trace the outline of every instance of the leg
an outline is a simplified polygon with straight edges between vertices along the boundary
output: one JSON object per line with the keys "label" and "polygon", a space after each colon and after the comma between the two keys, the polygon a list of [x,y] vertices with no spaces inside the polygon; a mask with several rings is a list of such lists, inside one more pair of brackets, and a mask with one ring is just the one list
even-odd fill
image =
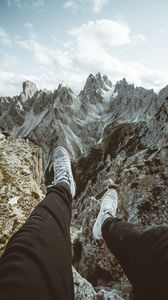
{"label": "leg", "polygon": [[134,280],[135,276],[134,271],[134,267],[136,263],[135,261],[136,253],[138,245],[139,238],[143,230],[142,226],[138,225],[134,225],[130,223],[126,222],[123,221],[117,218],[109,217],[104,222],[102,226],[102,234],[105,241],[109,249],[114,256],[115,256],[122,267],[128,278],[131,283],[134,284]]}
{"label": "leg", "polygon": [[54,152],[54,177],[53,186],[49,188],[46,197],[34,210],[27,221],[17,233],[12,238],[9,242],[3,255],[0,260],[0,297],[4,300],[10,300],[11,298],[15,300],[38,300],[74,300],[74,295],[73,280],[72,276],[71,259],[70,225],[71,215],[71,206],[72,198],[75,194],[75,183],[73,177],[69,155],[65,149],[61,147],[57,147]]}
{"label": "leg", "polygon": [[70,232],[69,232],[71,216],[71,205],[72,197],[69,188],[63,182],[53,187],[49,187],[46,197],[34,210],[27,221],[17,233],[10,240],[3,255],[0,260],[0,295],[3,300],[15,299],[19,300],[23,299],[27,300],[34,299],[48,300],[51,299],[70,300],[74,299],[73,284],[71,265],[71,251]]}
{"label": "leg", "polygon": [[93,234],[96,239],[100,239],[103,237],[109,249],[118,260],[118,261],[123,268],[134,289],[135,299],[138,300],[167,300],[168,298],[167,280],[168,276],[168,225],[145,227],[141,225],[137,225],[122,221],[115,217],[116,213],[118,198],[117,192],[114,190],[110,190],[103,196],[100,210],[93,228]]}
{"label": "leg", "polygon": [[109,249],[123,268],[127,276],[134,288],[135,300],[147,300],[151,299],[153,300],[157,299],[164,300],[168,299],[167,281],[168,279],[168,225],[146,227],[148,228],[122,221],[112,217],[105,220],[102,227],[102,233]]}

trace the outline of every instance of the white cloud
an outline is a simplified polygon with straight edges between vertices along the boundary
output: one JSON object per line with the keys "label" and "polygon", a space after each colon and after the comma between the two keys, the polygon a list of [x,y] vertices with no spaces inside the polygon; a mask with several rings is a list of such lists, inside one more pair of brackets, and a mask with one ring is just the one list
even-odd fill
{"label": "white cloud", "polygon": [[147,41],[145,37],[141,34],[135,36],[133,36],[133,39],[134,41],[139,43],[140,42],[146,42]]}
{"label": "white cloud", "polygon": [[52,61],[49,54],[50,51],[46,47],[42,45],[38,42],[37,41],[32,39],[32,40],[19,41],[18,43],[21,47],[26,49],[32,52],[34,56],[36,63],[44,65],[49,65],[53,62]]}
{"label": "white cloud", "polygon": [[0,95],[3,96],[7,96],[14,95],[16,94],[15,77],[13,73],[12,72],[0,71],[0,83],[1,81],[0,90]]}
{"label": "white cloud", "polygon": [[84,8],[88,9],[88,7],[95,13],[99,13],[106,4],[110,1],[112,2],[114,0],[65,0],[64,5],[65,8],[69,8],[75,11],[77,11],[79,9]]}
{"label": "white cloud", "polygon": [[21,2],[21,0],[7,0],[7,3],[9,7],[13,6],[13,5],[19,8],[21,8],[24,2],[24,0]]}
{"label": "white cloud", "polygon": [[28,22],[24,24],[24,27],[28,29],[33,29],[34,27],[35,26],[31,23]]}
{"label": "white cloud", "polygon": [[109,3],[109,0],[92,0],[93,9],[95,13],[99,13],[103,7],[107,4],[108,1]]}
{"label": "white cloud", "polygon": [[163,28],[162,29],[158,29],[158,33],[162,34],[167,33],[167,30]]}
{"label": "white cloud", "polygon": [[0,27],[0,44],[3,44],[5,46],[11,46],[11,42],[12,44],[11,39],[10,37],[2,27]]}
{"label": "white cloud", "polygon": [[86,24],[83,24],[82,26],[75,28],[68,32],[72,35],[72,36],[76,38],[77,41],[80,42],[84,40],[86,44],[87,39],[89,41],[87,42],[98,43],[104,45],[116,46],[125,44],[130,43],[131,40],[130,35],[130,30],[128,26],[123,23],[121,23],[114,21],[106,19],[102,19],[102,20],[95,21],[91,21]]}
{"label": "white cloud", "polygon": [[0,83],[1,81],[0,88],[0,95],[3,96],[10,96],[19,95],[22,90],[22,83],[28,79],[34,82],[36,82],[37,77],[35,76],[31,76],[24,74],[18,74],[17,72],[1,71],[0,69]]}
{"label": "white cloud", "polygon": [[52,67],[53,64],[59,65],[60,67],[65,68],[69,68],[71,64],[71,60],[67,52],[60,49],[56,48],[47,47],[39,43],[38,41],[31,39],[32,40],[18,41],[18,43],[21,47],[26,49],[33,53],[33,57],[34,55],[35,62],[43,66]]}
{"label": "white cloud", "polygon": [[32,39],[37,40],[38,38],[38,37],[34,29],[34,25],[32,23],[28,22],[24,24],[24,28],[25,27],[29,37],[29,39]]}
{"label": "white cloud", "polygon": [[19,58],[13,55],[6,53],[4,57],[3,63],[1,67],[1,69],[4,68],[11,70],[13,66],[14,68],[19,62]]}
{"label": "white cloud", "polygon": [[[18,91],[19,82],[27,79],[34,80],[39,88],[44,88],[53,89],[57,88],[58,84],[63,81],[71,87],[77,92],[82,88],[89,73],[95,73],[100,72],[109,76],[114,83],[124,77],[129,81],[137,85],[141,85],[148,88],[160,89],[168,83],[168,70],[162,71],[155,69],[150,69],[135,61],[120,60],[120,51],[126,44],[128,52],[130,44],[132,43],[145,41],[141,35],[133,35],[129,27],[125,24],[110,20],[101,20],[94,22],[89,22],[77,28],[74,28],[69,32],[65,42],[61,40],[55,42],[51,45],[47,45],[40,42],[38,38],[30,38],[26,40],[18,40],[17,43],[21,49],[19,51],[29,51],[32,56],[31,64],[32,66],[31,74],[26,75],[16,70],[12,69],[14,73],[10,72],[8,66],[18,64],[14,57],[6,56],[6,65],[0,66],[1,73],[6,74],[3,79],[2,74],[0,77],[2,80],[0,94],[4,93],[5,89],[10,94],[14,93],[14,89]],[[114,49],[118,51],[118,55],[114,53]],[[9,73],[9,80],[6,78]]]}
{"label": "white cloud", "polygon": [[11,0],[7,0],[7,5],[10,7],[12,5]]}
{"label": "white cloud", "polygon": [[7,0],[7,4],[9,7],[14,6],[19,7],[17,8],[29,7],[40,8],[44,6],[45,4],[45,0],[30,0],[32,1],[28,0]]}
{"label": "white cloud", "polygon": [[32,6],[36,8],[40,8],[44,6],[45,4],[44,0],[36,0],[32,1]]}
{"label": "white cloud", "polygon": [[69,8],[76,9],[78,6],[76,2],[72,0],[67,0],[69,1],[65,1],[64,6],[65,8]]}
{"label": "white cloud", "polygon": [[133,35],[129,27],[125,24],[110,20],[101,20],[94,22],[90,22],[72,30],[68,33],[73,37],[71,48],[71,53],[75,53],[74,59],[71,59],[87,73],[94,72],[92,73],[100,72],[109,75],[112,79],[114,81],[118,80],[124,77],[136,84],[149,88],[156,88],[163,87],[166,82],[168,83],[168,73],[153,69],[149,69],[139,63],[132,61],[122,61],[120,58],[113,55],[113,49],[117,46],[120,50],[122,46],[127,45],[127,48],[130,44],[135,43],[145,42],[146,40],[144,36],[140,34],[138,35]]}

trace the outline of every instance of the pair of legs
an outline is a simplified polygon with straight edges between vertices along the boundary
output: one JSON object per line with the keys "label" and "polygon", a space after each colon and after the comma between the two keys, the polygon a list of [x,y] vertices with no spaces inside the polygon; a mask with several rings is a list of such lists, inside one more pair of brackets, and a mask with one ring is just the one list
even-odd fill
{"label": "pair of legs", "polygon": [[[74,291],[71,264],[71,254],[70,231],[71,209],[72,196],[74,196],[75,188],[70,167],[70,160],[66,156],[66,152],[62,150],[57,151],[55,161],[55,176],[54,180],[55,186],[50,187],[45,198],[34,210],[27,221],[22,227],[12,238],[9,242],[4,253],[0,259],[0,297],[4,300],[15,299],[20,300],[24,299],[59,300],[69,300],[74,299]],[[126,273],[134,288],[135,296],[135,300],[168,300],[168,294],[166,285],[168,278],[168,226],[161,226],[145,229],[138,226],[120,220],[114,217],[117,205],[114,190],[110,190],[104,197],[103,201],[105,210],[105,219],[103,214],[98,216],[97,220],[99,224],[98,229],[101,233],[110,250],[116,257]],[[110,204],[112,206],[114,215],[111,216]]]}

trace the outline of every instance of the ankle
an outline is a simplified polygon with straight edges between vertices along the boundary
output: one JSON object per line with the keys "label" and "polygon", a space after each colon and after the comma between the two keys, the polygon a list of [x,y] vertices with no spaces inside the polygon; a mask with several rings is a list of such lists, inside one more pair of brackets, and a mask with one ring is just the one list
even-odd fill
{"label": "ankle", "polygon": [[113,213],[107,212],[107,214],[106,212],[102,218],[102,227],[104,223],[107,219],[111,218],[113,218],[115,217],[111,214]]}
{"label": "ankle", "polygon": [[70,190],[70,185],[67,181],[61,180],[61,181],[57,183],[61,185],[62,185],[67,189],[68,189],[69,192]]}

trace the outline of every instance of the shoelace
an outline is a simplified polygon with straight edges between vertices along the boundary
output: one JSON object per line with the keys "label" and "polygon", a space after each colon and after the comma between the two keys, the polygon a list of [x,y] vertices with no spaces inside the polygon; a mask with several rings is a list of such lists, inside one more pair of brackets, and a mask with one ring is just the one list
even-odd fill
{"label": "shoelace", "polygon": [[104,213],[111,211],[113,211],[115,209],[115,205],[113,201],[111,201],[115,199],[111,196],[107,195],[105,199],[103,204],[102,211]]}
{"label": "shoelace", "polygon": [[57,164],[56,162],[54,170],[55,176],[55,181],[59,181],[60,180],[64,177],[64,179],[66,179],[69,183],[69,179],[70,175],[68,171],[69,169],[69,164],[66,158],[62,155],[61,155],[57,157]]}

